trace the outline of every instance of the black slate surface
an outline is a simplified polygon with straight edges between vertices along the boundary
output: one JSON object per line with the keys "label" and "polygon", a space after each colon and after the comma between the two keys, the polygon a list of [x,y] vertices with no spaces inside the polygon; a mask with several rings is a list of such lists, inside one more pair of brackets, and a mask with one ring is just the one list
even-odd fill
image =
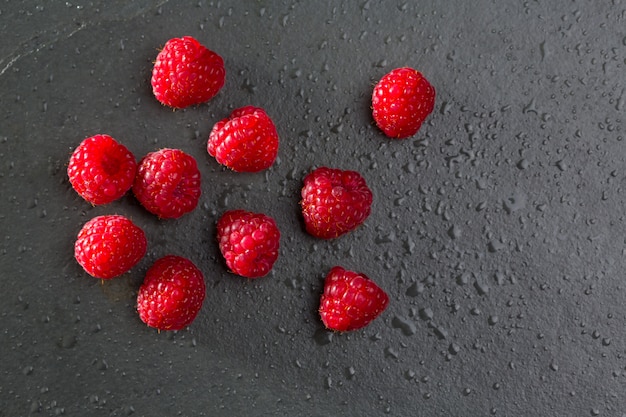
{"label": "black slate surface", "polygon": [[[0,416],[176,416],[353,416],[626,416],[625,214],[626,1],[358,1],[352,2],[264,1],[97,1],[85,2],[6,1],[0,4],[0,119],[0,229],[0,299]],[[160,147],[179,147],[197,158],[205,183],[199,209],[177,221],[160,221],[141,208],[131,195],[107,206],[91,207],[70,188],[65,171],[70,153],[84,137],[107,132],[128,146],[138,158]],[[373,213],[362,228],[333,242],[319,241],[304,233],[298,207],[301,179],[312,167],[324,165],[361,171],[374,191]],[[209,103],[182,111],[165,109],[153,98],[149,83],[152,61],[166,39],[190,34],[226,59],[226,87]],[[144,272],[156,258],[171,253],[189,257],[206,273],[207,297],[198,319],[186,331],[159,333],[141,324],[133,305]],[[263,107],[275,121],[281,140],[278,162],[261,174],[238,174],[221,168],[204,150],[212,124],[247,103]],[[128,215],[148,233],[149,251],[138,267],[117,280],[104,282],[88,277],[73,260],[73,241],[83,222],[106,212]],[[242,207],[274,216],[282,232],[281,254],[270,276],[252,282],[227,273],[215,244],[215,221],[224,210]],[[390,69],[407,65],[420,69],[438,90],[436,109],[414,139],[389,141],[373,125],[368,104],[374,83]],[[324,331],[316,313],[324,275],[334,264],[366,273],[390,293],[390,306],[379,319],[361,331],[336,335]]]}

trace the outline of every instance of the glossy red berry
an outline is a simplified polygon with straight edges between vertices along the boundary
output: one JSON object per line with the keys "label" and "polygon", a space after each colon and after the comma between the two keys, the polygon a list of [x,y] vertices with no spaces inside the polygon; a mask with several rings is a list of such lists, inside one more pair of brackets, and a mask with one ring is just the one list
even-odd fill
{"label": "glossy red berry", "polygon": [[118,276],[128,271],[142,259],[147,249],[147,242],[145,234],[141,228],[135,225],[132,221],[121,215],[104,215],[95,217],[86,223],[78,234],[74,249],[75,258],[87,273],[94,277],[102,279],[110,279]]}
{"label": "glossy red berry", "polygon": [[207,152],[221,164],[237,172],[257,172],[269,168],[274,162],[278,154],[279,140],[275,125],[263,109],[251,106],[235,109],[228,118],[222,120],[215,124],[210,134],[207,144]]}
{"label": "glossy red berry", "polygon": [[339,237],[353,230],[365,222],[371,211],[373,196],[363,177],[357,171],[334,169],[326,167],[319,167],[305,177],[301,195],[302,199],[300,203],[307,232],[316,237],[327,239]]}
{"label": "glossy red berry", "polygon": [[249,278],[257,278],[267,275],[272,268],[279,255],[280,239],[280,232],[274,220],[270,217],[261,213],[255,213],[242,210],[232,210],[224,213],[217,223],[217,237],[220,250],[229,269],[236,274]]}
{"label": "glossy red berry", "polygon": [[386,292],[364,274],[346,270],[336,265],[329,272],[324,283],[324,290],[320,302],[319,313],[323,323],[329,329],[339,331],[349,331],[363,328],[379,316],[388,306],[389,298]]}
{"label": "glossy red berry", "polygon": [[134,155],[124,146],[108,135],[100,134],[85,139],[74,151],[70,158],[67,170],[70,183],[76,192],[87,201],[95,205],[107,204],[120,198],[131,188],[137,168],[137,164]]}
{"label": "glossy red berry", "polygon": [[133,187],[133,193],[141,204],[150,212],[164,219],[173,219],[178,218],[196,208],[201,194],[201,175],[195,159],[181,150],[165,148],[148,154],[140,161]]}
{"label": "glossy red berry", "polygon": [[163,104],[175,108],[183,108],[208,101],[218,93],[225,83],[225,71],[223,59],[216,53],[208,49],[191,36],[185,36],[181,38],[175,38],[168,40],[157,56],[153,69],[151,83],[155,97]]}
{"label": "glossy red berry", "polygon": [[137,309],[141,320],[149,326],[161,330],[181,330],[188,326],[194,321],[201,309],[206,295],[206,286],[202,272],[189,260],[179,256],[169,255],[159,259],[150,267],[138,292],[137,301]]}
{"label": "glossy red berry", "polygon": [[434,107],[435,99],[435,89],[421,73],[412,68],[405,67],[395,69],[382,77],[373,90],[372,101],[373,118],[377,125],[388,137],[401,139],[415,135]]}

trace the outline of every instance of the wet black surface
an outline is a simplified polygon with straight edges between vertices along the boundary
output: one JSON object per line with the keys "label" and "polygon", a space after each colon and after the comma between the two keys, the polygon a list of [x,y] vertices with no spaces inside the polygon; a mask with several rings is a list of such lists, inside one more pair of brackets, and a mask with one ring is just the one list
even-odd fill
{"label": "wet black surface", "polygon": [[[0,307],[0,416],[56,415],[85,416],[163,415],[250,416],[272,415],[517,416],[622,416],[626,414],[625,199],[626,1],[463,1],[440,2],[215,2],[3,2],[0,7],[3,41],[0,45],[0,184],[2,300]],[[107,132],[130,148],[138,158],[160,147],[178,147],[196,157],[204,179],[199,209],[177,221],[159,221],[140,207],[131,195],[109,205],[93,208],[70,188],[64,171],[71,152],[85,136]],[[373,213],[361,229],[334,241],[319,241],[305,234],[297,207],[302,177],[315,165],[360,170],[374,191]],[[152,60],[166,39],[190,34],[224,57],[228,74],[225,87],[210,103],[182,111],[166,110],[152,97],[149,82]],[[158,257],[171,253],[190,258],[204,271],[208,295],[198,319],[186,331],[157,333],[140,322],[133,305],[144,272]],[[276,123],[281,139],[279,159],[270,170],[257,174],[239,174],[222,169],[204,150],[212,124],[247,103],[263,107]],[[73,240],[84,221],[105,213],[126,214],[146,231],[150,249],[140,265],[119,279],[103,283],[87,276],[73,260]],[[215,221],[224,210],[236,208],[264,212],[275,218],[282,232],[281,254],[270,277],[252,281],[231,276],[222,263],[215,242]],[[438,91],[436,110],[415,137],[404,141],[387,140],[372,124],[368,101],[375,82],[390,69],[407,65],[421,70]],[[366,273],[390,293],[390,307],[366,329],[345,335],[325,332],[316,314],[323,276],[334,264]]]}

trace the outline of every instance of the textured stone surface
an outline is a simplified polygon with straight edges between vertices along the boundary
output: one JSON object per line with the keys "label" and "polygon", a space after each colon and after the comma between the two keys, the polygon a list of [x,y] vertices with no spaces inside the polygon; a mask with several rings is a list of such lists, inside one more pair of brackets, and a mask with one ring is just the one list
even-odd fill
{"label": "textured stone surface", "polygon": [[[1,416],[52,415],[90,416],[158,415],[252,416],[271,415],[517,416],[530,415],[622,416],[626,411],[625,217],[626,1],[484,1],[235,2],[101,1],[86,2],[6,2],[0,5],[3,41],[0,45],[0,212],[1,328],[0,400]],[[203,177],[203,195],[198,209],[177,221],[159,221],[140,207],[131,195],[104,207],[90,207],[71,188],[64,172],[71,152],[85,136],[109,133],[140,157],[160,147],[179,147],[197,158]],[[372,215],[360,229],[335,241],[319,241],[305,234],[297,207],[302,178],[312,167],[324,165],[361,171],[375,193]],[[190,34],[224,57],[228,75],[224,89],[209,103],[182,111],[165,109],[152,97],[149,81],[152,62],[166,39]],[[156,258],[170,253],[189,257],[205,272],[208,298],[197,320],[186,331],[157,333],[141,324],[133,303],[144,273]],[[206,139],[214,123],[247,103],[265,108],[276,124],[281,140],[278,161],[268,172],[240,175],[221,168],[206,152]],[[84,221],[107,212],[128,215],[147,232],[148,254],[131,273],[107,283],[88,277],[72,258],[73,241]],[[275,218],[283,236],[280,256],[270,276],[253,281],[233,277],[222,264],[215,240],[215,221],[224,210],[237,208],[263,212]],[[437,89],[436,110],[414,138],[390,142],[373,125],[368,103],[374,83],[390,69],[407,65],[420,69]],[[390,308],[368,328],[349,334],[331,334],[323,330],[316,312],[324,275],[334,264],[365,272],[390,294]]]}

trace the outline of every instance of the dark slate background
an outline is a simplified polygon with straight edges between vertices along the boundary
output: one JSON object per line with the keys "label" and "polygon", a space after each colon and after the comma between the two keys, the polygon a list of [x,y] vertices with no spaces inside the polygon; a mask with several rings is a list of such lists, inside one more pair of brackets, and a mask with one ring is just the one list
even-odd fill
{"label": "dark slate background", "polygon": [[[392,415],[397,416],[625,416],[626,410],[625,214],[626,0],[570,0],[325,2],[311,1],[95,1],[87,2],[4,1],[0,5],[0,187],[0,283],[0,416],[266,416]],[[203,195],[198,209],[177,221],[160,221],[142,209],[131,195],[104,207],[90,207],[70,188],[65,171],[70,154],[83,138],[98,133],[108,133],[129,147],[138,158],[160,147],[178,147],[197,158],[203,177]],[[304,233],[298,203],[302,177],[313,167],[323,165],[361,171],[375,193],[372,215],[361,229],[334,241],[319,241]],[[224,89],[210,103],[180,111],[163,108],[152,96],[149,81],[153,59],[166,39],[190,34],[224,57],[228,75]],[[142,324],[134,308],[136,292],[150,263],[169,252],[190,258],[205,272],[207,299],[197,320],[186,331],[158,333]],[[260,174],[239,174],[225,170],[206,154],[206,140],[213,125],[235,108],[250,104],[263,107],[276,123],[281,140],[279,159],[272,168]],[[73,242],[81,225],[94,216],[109,213],[126,214],[147,231],[149,254],[128,274],[107,283],[88,277],[73,260]],[[252,281],[228,274],[215,244],[215,221],[224,210],[238,207],[274,216],[282,232],[281,255],[270,276]],[[416,136],[404,141],[388,140],[373,125],[369,108],[372,86],[387,71],[407,64],[421,70],[437,89],[436,109]],[[345,335],[325,332],[316,313],[324,275],[335,264],[366,273],[390,293],[390,307],[366,329]]]}

